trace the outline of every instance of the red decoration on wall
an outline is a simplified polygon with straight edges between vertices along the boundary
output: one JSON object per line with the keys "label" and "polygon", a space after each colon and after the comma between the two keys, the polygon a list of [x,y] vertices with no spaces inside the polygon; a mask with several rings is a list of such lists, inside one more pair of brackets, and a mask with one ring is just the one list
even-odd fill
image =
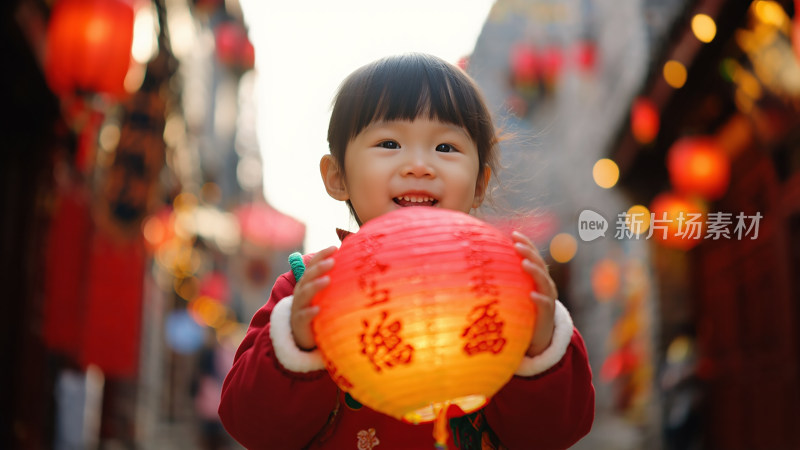
{"label": "red decoration on wall", "polygon": [[88,258],[90,237],[92,232],[88,190],[73,186],[60,193],[51,220],[47,240],[44,285],[43,332],[44,341],[49,349],[63,354],[75,360],[78,355],[81,343],[84,303],[85,269],[84,263]]}
{"label": "red decoration on wall", "polygon": [[47,347],[68,357],[74,362],[84,367],[94,363],[109,377],[133,377],[137,375],[145,262],[144,248],[141,240],[119,241],[95,229],[91,221],[87,194],[77,187],[61,194],[52,219],[48,235],[47,260],[44,283],[45,297],[43,316],[43,335]]}
{"label": "red decoration on wall", "polygon": [[510,238],[492,226],[464,213],[429,207],[410,207],[391,212],[368,222],[357,232],[346,237],[334,258],[336,262],[329,274],[332,283],[313,299],[320,310],[313,323],[318,346],[329,367],[337,368],[331,378],[347,380],[348,386],[338,385],[363,404],[397,418],[415,423],[434,420],[436,411],[449,401],[466,413],[479,409],[513,374],[530,342],[536,312],[528,296],[534,287],[532,278],[522,270],[521,261]]}
{"label": "red decoration on wall", "polygon": [[139,238],[121,242],[99,232],[93,235],[87,267],[89,275],[85,293],[86,297],[83,325],[83,346],[80,361],[83,366],[94,364],[99,366],[107,376],[124,377],[136,377],[138,370],[139,350],[144,289],[145,255],[143,244]]}
{"label": "red decoration on wall", "polygon": [[105,93],[114,96],[121,96],[125,94],[124,81],[130,65],[133,39],[134,11],[130,2],[125,0],[58,0],[53,7],[48,28],[47,47],[44,65],[46,78],[52,90],[59,95],[83,92]]}
{"label": "red decoration on wall", "polygon": [[276,210],[263,201],[259,201],[239,206],[234,212],[240,226],[242,238],[254,244],[264,247],[289,250],[294,249],[301,244],[305,234],[305,225],[295,219]]}
{"label": "red decoration on wall", "polygon": [[696,195],[707,200],[716,200],[724,194],[728,187],[730,172],[730,162],[727,155],[715,139],[708,137],[686,137],[675,142],[668,152],[667,157],[667,164],[670,180],[675,190],[679,193],[690,195]]}

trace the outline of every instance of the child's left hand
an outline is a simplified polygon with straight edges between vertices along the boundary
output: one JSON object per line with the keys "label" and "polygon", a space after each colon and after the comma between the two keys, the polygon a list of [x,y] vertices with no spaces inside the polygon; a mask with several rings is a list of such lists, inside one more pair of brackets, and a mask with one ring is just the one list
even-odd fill
{"label": "child's left hand", "polygon": [[524,235],[515,230],[512,235],[516,250],[523,258],[522,264],[523,270],[532,276],[535,284],[535,289],[530,295],[536,309],[536,315],[534,333],[529,347],[526,353],[528,357],[533,357],[541,353],[549,347],[554,331],[555,301],[558,295],[555,283],[550,276],[546,265],[533,243]]}

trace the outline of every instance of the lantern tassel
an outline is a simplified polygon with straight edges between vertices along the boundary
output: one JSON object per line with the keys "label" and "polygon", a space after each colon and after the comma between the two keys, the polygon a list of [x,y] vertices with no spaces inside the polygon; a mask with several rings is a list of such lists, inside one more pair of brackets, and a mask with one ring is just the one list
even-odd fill
{"label": "lantern tassel", "polygon": [[448,424],[448,411],[451,403],[447,401],[443,403],[438,403],[434,405],[436,413],[433,429],[433,436],[435,440],[434,448],[437,450],[442,450],[447,449],[447,441],[449,437]]}

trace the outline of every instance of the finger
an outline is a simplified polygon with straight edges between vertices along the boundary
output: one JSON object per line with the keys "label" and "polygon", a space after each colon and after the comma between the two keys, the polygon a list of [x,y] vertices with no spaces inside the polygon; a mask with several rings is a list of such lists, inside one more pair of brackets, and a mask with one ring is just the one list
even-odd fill
{"label": "finger", "polygon": [[514,231],[512,234],[512,237],[515,242],[515,246],[523,246],[530,250],[532,255],[535,255],[535,259],[541,259],[540,251],[532,241],[525,235],[518,231]]}
{"label": "finger", "polygon": [[310,322],[313,318],[319,314],[320,307],[315,305],[316,306],[310,306],[298,309],[295,314],[296,320],[299,322],[306,323]]}
{"label": "finger", "polygon": [[331,270],[334,265],[334,259],[330,257],[322,259],[308,265],[301,281],[305,280],[310,281],[318,278],[322,275]]}
{"label": "finger", "polygon": [[547,265],[541,255],[535,247],[536,246],[530,246],[519,242],[515,244],[515,250],[525,259],[529,260],[535,264],[540,266],[546,269]]}
{"label": "finger", "polygon": [[[295,303],[298,308],[304,307],[310,304],[315,295],[330,284],[330,279],[327,275],[314,279],[310,278],[303,283],[299,283],[295,286],[294,295]],[[305,280],[305,275],[303,279]]]}
{"label": "finger", "polygon": [[555,301],[553,298],[539,292],[533,291],[530,295],[531,299],[533,300],[537,307],[539,312],[543,313],[548,312],[555,312]]}
{"label": "finger", "polygon": [[512,233],[512,239],[516,242],[524,243],[532,247],[536,247],[535,246],[529,238],[524,234],[516,230],[515,229]]}
{"label": "finger", "polygon": [[333,255],[338,249],[336,246],[331,246],[320,251],[313,255],[308,264],[308,266],[314,265],[316,263]]}
{"label": "finger", "polygon": [[536,291],[552,298],[557,298],[557,289],[554,282],[545,268],[535,264],[526,258],[522,264],[525,271],[533,277],[536,288]]}

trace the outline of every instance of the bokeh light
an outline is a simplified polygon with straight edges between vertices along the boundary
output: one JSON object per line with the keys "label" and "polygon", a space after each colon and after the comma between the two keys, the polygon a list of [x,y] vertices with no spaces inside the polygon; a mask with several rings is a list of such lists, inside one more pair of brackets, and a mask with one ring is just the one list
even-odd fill
{"label": "bokeh light", "polygon": [[704,222],[701,217],[705,209],[703,205],[696,200],[670,192],[665,192],[656,196],[651,203],[651,209],[657,221],[666,221],[666,230],[655,230],[651,239],[665,246],[684,250],[688,250],[697,245],[703,237]]}
{"label": "bokeh light", "polygon": [[674,60],[670,60],[665,63],[663,69],[663,75],[666,82],[672,87],[676,89],[682,88],[687,79],[687,71],[685,66],[681,63]]}
{"label": "bokeh light", "polygon": [[643,97],[639,97],[633,102],[631,112],[631,131],[634,139],[641,144],[648,144],[652,142],[658,134],[660,127],[660,115],[658,109],[652,100]]}
{"label": "bokeh light", "polygon": [[205,339],[205,329],[192,318],[186,310],[177,310],[172,312],[166,317],[165,324],[165,336],[166,342],[171,349],[177,353],[182,354],[191,354],[197,351],[203,346]]}
{"label": "bokeh light", "polygon": [[633,205],[627,210],[627,214],[625,220],[625,224],[633,233],[638,234],[644,233],[650,228],[650,210],[646,207],[642,205]]}
{"label": "bokeh light", "polygon": [[757,19],[765,24],[771,25],[777,28],[784,28],[789,19],[782,6],[778,2],[767,0],[759,0],[750,5]]}
{"label": "bokeh light", "polygon": [[555,235],[551,241],[549,247],[551,256],[556,262],[563,263],[569,262],[575,255],[577,251],[577,241],[570,233],[560,233]]}
{"label": "bokeh light", "polygon": [[619,169],[617,165],[613,160],[606,158],[602,158],[595,163],[593,167],[593,178],[596,184],[601,187],[607,189],[615,186],[619,178]]}
{"label": "bokeh light", "polygon": [[620,269],[618,264],[613,259],[605,258],[600,260],[593,266],[591,274],[591,282],[593,293],[598,301],[607,301],[613,298],[619,292],[620,286]]}
{"label": "bokeh light", "polygon": [[709,16],[705,14],[697,14],[692,18],[691,25],[692,31],[696,38],[702,42],[707,43],[711,42],[714,38],[717,30],[715,21]]}

